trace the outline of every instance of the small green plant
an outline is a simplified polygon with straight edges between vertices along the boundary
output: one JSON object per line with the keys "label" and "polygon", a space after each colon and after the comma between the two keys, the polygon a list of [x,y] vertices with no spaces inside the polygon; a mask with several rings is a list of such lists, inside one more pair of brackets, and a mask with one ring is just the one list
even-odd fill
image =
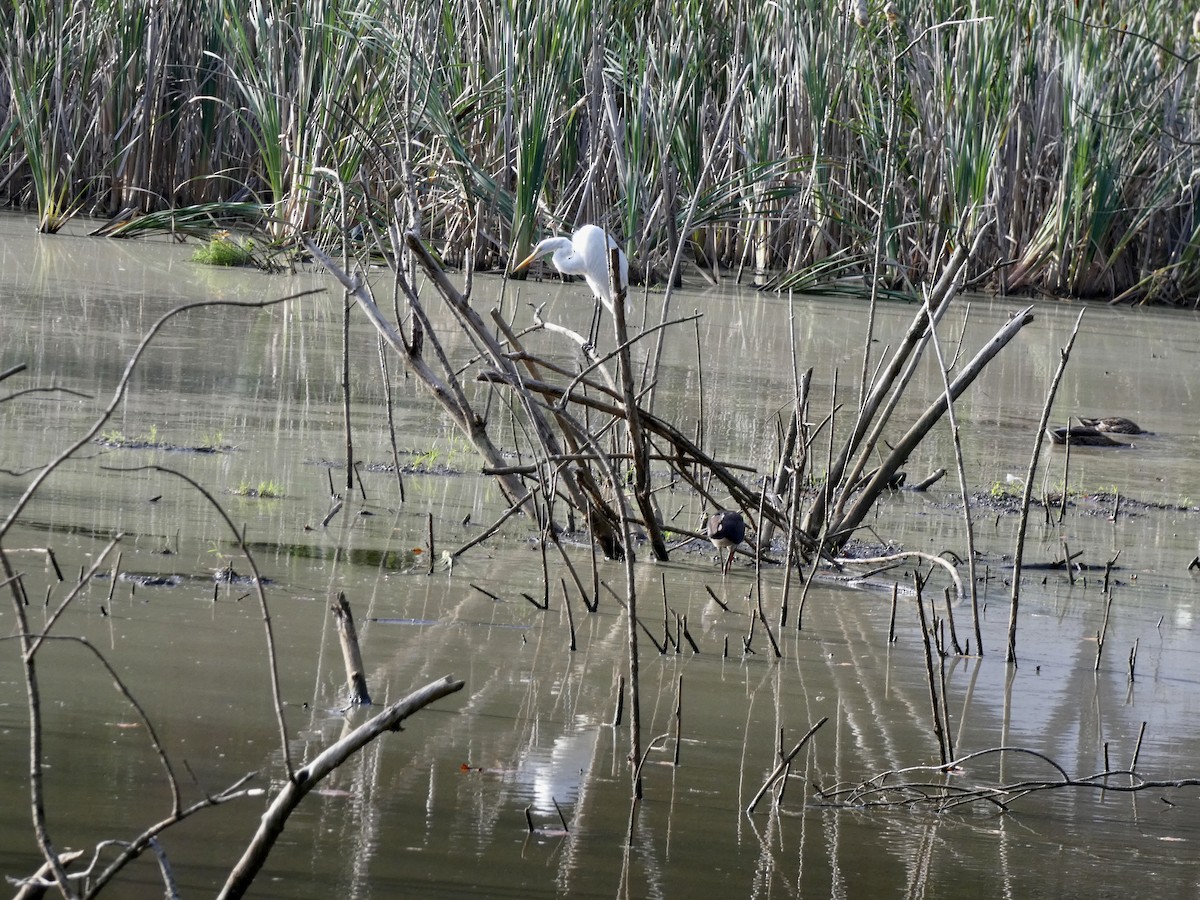
{"label": "small green plant", "polygon": [[990,491],[990,496],[995,500],[1001,500],[1011,498],[1016,498],[1021,496],[1021,491],[1017,489],[1017,484],[998,480],[993,482]]}
{"label": "small green plant", "polygon": [[468,462],[474,455],[474,449],[468,441],[458,433],[451,433],[448,447],[446,465],[451,468],[460,468]]}
{"label": "small green plant", "polygon": [[214,432],[206,433],[202,436],[198,445],[198,449],[212,450],[216,450],[225,446],[223,432],[219,430]]}
{"label": "small green plant", "polygon": [[134,449],[158,448],[163,446],[159,441],[160,435],[156,425],[152,425],[141,437],[130,437],[119,429],[113,428],[102,433],[97,440],[101,443],[109,446]]}
{"label": "small green plant", "polygon": [[426,470],[433,469],[436,465],[437,461],[440,457],[440,451],[436,448],[431,448],[413,457],[412,467],[419,470],[422,469]]}
{"label": "small green plant", "polygon": [[265,499],[276,499],[282,497],[282,489],[280,485],[272,480],[258,482],[257,487],[245,481],[239,483],[239,486],[232,492],[238,496]]}
{"label": "small green plant", "polygon": [[215,266],[241,266],[254,264],[254,243],[251,238],[241,242],[226,231],[220,231],[206,244],[198,248],[193,254],[192,261]]}

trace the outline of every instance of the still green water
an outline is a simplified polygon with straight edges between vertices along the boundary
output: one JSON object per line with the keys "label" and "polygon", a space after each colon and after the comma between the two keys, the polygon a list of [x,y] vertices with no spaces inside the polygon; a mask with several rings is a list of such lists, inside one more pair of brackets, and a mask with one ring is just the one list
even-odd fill
{"label": "still green water", "polygon": [[[125,536],[95,579],[53,630],[89,638],[148,712],[192,803],[254,771],[253,785],[275,791],[282,775],[259,608],[249,587],[213,582],[221,568],[248,569],[211,504],[177,477],[141,468],[162,465],[196,479],[245,530],[268,586],[292,758],[307,760],[374,711],[341,711],[345,675],[326,601],[342,590],[355,608],[372,696],[381,704],[449,673],[467,685],[368,747],[303,802],[250,894],[259,898],[522,897],[1080,897],[1196,894],[1200,810],[1195,787],[1130,793],[1071,787],[1024,797],[1007,814],[982,803],[941,815],[920,804],[849,810],[829,806],[818,792],[938,759],[916,605],[902,593],[894,643],[889,644],[890,594],[819,579],[807,594],[802,630],[781,628],[776,660],[760,632],[744,655],[755,571],[741,558],[725,581],[708,550],[684,547],[667,564],[637,563],[642,618],[661,635],[663,605],[686,616],[700,652],[660,654],[642,641],[642,733],[655,744],[629,847],[629,728],[610,726],[627,651],[626,619],[609,593],[593,615],[574,604],[575,652],[553,557],[548,612],[522,598],[544,593],[535,525],[520,517],[447,569],[428,574],[427,521],[432,513],[438,552],[472,539],[505,508],[498,492],[419,386],[391,363],[405,489],[403,504],[392,472],[375,335],[360,314],[353,320],[352,415],[362,483],[327,527],[331,485],[344,494],[340,375],[342,295],[331,292],[260,311],[193,311],[167,325],[144,359],[105,434],[175,447],[221,446],[216,454],[89,444],[42,486],[3,543],[23,575],[35,630],[117,531]],[[1062,572],[1031,572],[1023,582],[1018,669],[1003,664],[1014,519],[977,510],[985,656],[946,661],[950,720],[960,754],[1004,745],[1038,751],[1076,777],[1129,766],[1143,724],[1138,773],[1159,780],[1200,777],[1200,650],[1194,628],[1199,483],[1195,314],[1089,308],[1055,413],[1130,415],[1153,432],[1128,450],[1072,453],[1070,487],[1172,505],[1163,511],[1128,504],[1115,521],[1082,506],[1030,531],[1027,561],[1058,559],[1064,541],[1095,566],[1121,551],[1101,667],[1094,669],[1106,598],[1094,573],[1072,585]],[[40,466],[96,420],[141,335],[170,307],[204,298],[264,299],[330,283],[323,276],[279,277],[208,269],[188,261],[189,248],[34,235],[27,219],[0,218],[0,367],[30,366],[0,389],[64,388],[0,402],[0,510],[8,511]],[[657,410],[700,436],[713,455],[770,469],[777,411],[790,404],[792,327],[802,367],[814,366],[813,417],[830,408],[836,371],[840,403],[856,393],[865,311],[860,301],[782,297],[733,288],[678,295],[675,310],[701,309],[702,379],[693,325],[670,339]],[[129,839],[170,812],[169,790],[142,723],[89,652],[62,641],[40,651],[48,823],[55,846],[92,850],[100,841]],[[1078,308],[1039,304],[1034,321],[957,406],[971,484],[984,491],[1024,475],[1044,392]],[[28,714],[15,639],[0,644],[0,873],[20,878],[40,865],[28,804]],[[267,802],[260,796],[203,811],[160,838],[183,897],[214,894],[248,841]],[[885,501],[865,540],[892,540],[913,550],[966,552],[952,477],[926,495],[900,494]],[[947,780],[962,788],[1059,777],[1045,761],[1013,755],[975,760]],[[547,302],[545,313],[584,327],[591,310],[581,285],[510,285],[506,303]],[[797,759],[780,802],[743,812],[787,748],[823,716],[829,720]],[[1020,304],[975,298],[964,337],[968,355]],[[149,855],[125,871],[108,896],[159,897],[164,889]],[[954,462],[944,427],[913,456],[912,478]],[[906,326],[916,308],[892,303],[880,309],[876,357]],[[659,505],[691,529],[701,511],[689,491],[664,487]],[[911,419],[941,388],[935,372],[925,371],[900,418]],[[777,611],[783,572],[763,570],[764,604]],[[502,281],[479,276],[476,305],[490,305]],[[600,560],[600,579],[622,592],[623,567]],[[1061,485],[1063,456],[1046,455],[1048,485]],[[570,360],[549,335],[533,335],[530,345]],[[129,575],[180,575],[174,587],[140,583]],[[8,599],[0,607],[0,630],[11,636],[16,620]],[[958,336],[964,300],[944,330],[944,341]],[[238,493],[267,484],[281,495],[273,500]],[[51,547],[67,581],[59,585],[44,549]],[[969,634],[969,609],[955,610],[960,634]],[[587,546],[572,547],[577,566],[589,567]]]}

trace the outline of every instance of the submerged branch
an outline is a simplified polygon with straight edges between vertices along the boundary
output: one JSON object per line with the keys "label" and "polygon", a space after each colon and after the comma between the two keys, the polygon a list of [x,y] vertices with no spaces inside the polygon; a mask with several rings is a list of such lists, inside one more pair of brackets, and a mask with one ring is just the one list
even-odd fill
{"label": "submerged branch", "polygon": [[838,558],[837,562],[842,565],[861,564],[877,564],[894,562],[911,558],[920,559],[943,568],[954,583],[956,592],[956,598],[961,600],[965,595],[960,577],[955,566],[941,556],[918,551],[906,551],[898,553],[875,557],[851,558]]}
{"label": "submerged branch", "polygon": [[[856,785],[829,789],[818,788],[818,795],[827,805],[854,809],[909,807],[920,805],[932,806],[940,813],[965,804],[985,802],[1007,812],[1014,801],[1042,791],[1069,788],[1132,793],[1152,789],[1200,787],[1200,777],[1163,780],[1151,780],[1130,769],[1109,769],[1089,775],[1073,777],[1055,760],[1042,752],[1017,746],[1001,746],[972,752],[938,766],[917,766],[884,772]],[[964,764],[975,759],[996,754],[1028,756],[1046,763],[1058,777],[1051,779],[1030,779],[994,785],[961,786],[949,783],[909,780],[909,776],[922,773],[945,776],[962,776]]]}
{"label": "submerged branch", "polygon": [[758,803],[770,788],[789,768],[793,759],[820,728],[828,721],[828,717],[823,717],[814,724],[790,752],[785,755],[775,769],[768,777],[755,796],[747,806],[746,811],[748,815],[753,813]]}

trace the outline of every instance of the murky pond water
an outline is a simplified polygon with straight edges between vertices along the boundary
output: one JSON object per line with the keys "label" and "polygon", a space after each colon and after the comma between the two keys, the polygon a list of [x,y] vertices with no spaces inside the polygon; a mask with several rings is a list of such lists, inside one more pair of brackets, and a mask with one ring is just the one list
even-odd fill
{"label": "murky pond water", "polygon": [[[339,712],[345,677],[326,601],[341,590],[355,607],[372,695],[388,701],[449,673],[466,685],[339,769],[294,815],[250,896],[291,898],[429,896],[1073,896],[1196,895],[1200,811],[1195,788],[1123,792],[1078,786],[1013,799],[1010,813],[982,802],[940,815],[923,803],[839,810],[818,793],[938,759],[916,605],[903,595],[891,644],[889,593],[818,581],[807,596],[802,630],[781,629],[778,661],[758,631],[751,654],[742,654],[755,571],[741,560],[724,581],[709,552],[680,549],[669,563],[636,565],[644,619],[654,623],[664,604],[686,616],[699,652],[659,654],[643,640],[642,709],[645,738],[666,735],[648,758],[631,848],[624,847],[630,812],[628,727],[610,727],[627,645],[625,618],[610,594],[593,615],[574,608],[575,652],[553,559],[549,611],[533,607],[544,591],[534,525],[518,517],[448,570],[428,573],[427,518],[433,514],[438,551],[467,542],[504,509],[498,492],[416,383],[396,377],[395,400],[406,502],[392,473],[375,336],[361,315],[353,319],[352,416],[364,487],[325,528],[331,484],[344,486],[340,378],[341,293],[334,291],[263,310],[202,309],[174,319],[149,349],[111,423],[38,491],[4,542],[29,594],[36,629],[117,531],[125,534],[103,571],[55,627],[55,634],[85,636],[106,658],[150,716],[179,775],[185,802],[195,802],[256,771],[258,786],[277,788],[281,771],[257,601],[247,586],[213,582],[221,568],[248,569],[210,502],[164,466],[200,482],[244,529],[268,584],[293,759],[307,760],[373,711]],[[1114,522],[1103,504],[1071,506],[1062,525],[1032,525],[1026,561],[1059,559],[1064,541],[1094,567],[1121,551],[1101,666],[1094,663],[1107,600],[1094,571],[1072,584],[1061,571],[1030,571],[1023,583],[1016,670],[1003,663],[1015,518],[977,509],[985,656],[946,661],[951,728],[959,754],[1003,746],[1037,751],[1077,778],[1130,765],[1144,724],[1137,771],[1153,781],[1200,777],[1200,657],[1194,632],[1200,445],[1195,314],[1089,308],[1055,411],[1059,422],[1069,413],[1130,415],[1153,432],[1129,450],[1072,452],[1071,490],[1117,490],[1127,501]],[[82,433],[108,401],[129,355],[158,316],[184,301],[281,297],[327,280],[216,271],[189,262],[188,248],[33,235],[26,219],[0,219],[0,367],[30,366],[0,389],[62,388],[0,402],[0,514],[6,514],[41,465]],[[790,312],[802,366],[813,366],[815,412],[857,391],[865,310],[859,301],[781,297],[731,289],[680,294],[675,310],[701,309],[702,380],[690,324],[670,340],[657,407],[717,455],[768,468],[775,449],[774,415],[791,397]],[[79,643],[53,642],[40,652],[49,833],[60,848],[131,838],[170,812],[170,793],[143,726],[91,653]],[[984,491],[1025,474],[1041,404],[1078,308],[1039,304],[1036,318],[957,406],[972,485]],[[27,707],[15,640],[0,643],[0,872],[21,877],[40,864],[29,816]],[[184,896],[206,896],[221,884],[255,829],[266,801],[253,797],[201,812],[160,841]],[[966,552],[952,478],[925,495],[899,494],[883,503],[871,534],[918,550]],[[963,789],[1061,777],[1044,758],[1015,753],[975,758],[948,781]],[[824,716],[828,721],[797,759],[781,803],[743,812],[787,748]],[[508,300],[547,302],[547,315],[587,324],[583,288],[528,283]],[[970,354],[1021,304],[975,298],[964,336]],[[115,896],[162,896],[157,863],[143,858],[122,875]],[[948,430],[938,429],[910,462],[913,478],[953,462]],[[875,357],[905,329],[915,307],[889,303],[880,310]],[[929,366],[902,419],[911,419],[940,389]],[[689,491],[667,489],[685,527],[700,511]],[[783,573],[764,569],[764,598],[778,604]],[[600,578],[621,591],[623,567],[600,561]],[[1063,455],[1046,455],[1048,486],[1061,485]],[[4,635],[17,627],[7,598],[0,608]],[[553,335],[533,335],[530,345],[556,353]],[[44,548],[51,547],[68,583],[58,584]],[[501,281],[480,277],[475,290],[495,293]],[[271,488],[279,498],[243,496],[246,488]],[[129,575],[180,576],[172,586]],[[674,735],[682,685],[682,739]],[[955,613],[964,636],[970,611]],[[571,550],[586,568],[588,547]]]}

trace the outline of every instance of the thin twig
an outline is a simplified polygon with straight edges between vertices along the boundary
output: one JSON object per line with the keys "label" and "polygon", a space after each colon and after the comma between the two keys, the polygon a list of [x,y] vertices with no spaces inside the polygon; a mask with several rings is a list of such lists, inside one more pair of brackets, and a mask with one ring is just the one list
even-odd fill
{"label": "thin twig", "polygon": [[746,808],[747,815],[753,814],[757,805],[768,790],[790,765],[795,757],[816,732],[820,728],[828,721],[828,717],[823,717],[814,724],[791,751],[785,755],[763,784]]}
{"label": "thin twig", "polygon": [[1081,310],[1066,345],[1060,351],[1059,364],[1049,386],[1034,440],[1034,444],[1024,483],[1013,564],[1013,572],[1006,659],[1011,664],[1016,665],[1016,634],[1019,605],[1021,571],[1029,512],[1043,440],[1055,396],[1081,323],[1085,311]]}

